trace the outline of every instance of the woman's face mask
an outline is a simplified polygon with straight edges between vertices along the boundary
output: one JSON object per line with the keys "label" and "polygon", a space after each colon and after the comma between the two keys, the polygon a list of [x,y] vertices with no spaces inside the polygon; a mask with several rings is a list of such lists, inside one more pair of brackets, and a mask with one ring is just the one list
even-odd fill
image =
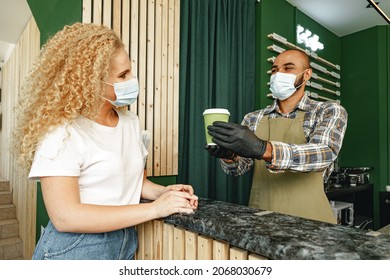
{"label": "woman's face mask", "polygon": [[270,90],[275,98],[279,99],[280,100],[284,100],[290,97],[298,88],[302,86],[303,82],[300,85],[296,86],[295,85],[296,78],[309,69],[307,69],[297,75],[279,72],[275,73],[276,74],[271,75],[270,82]]}
{"label": "woman's face mask", "polygon": [[116,97],[115,101],[110,100],[102,96],[105,99],[115,106],[118,107],[126,106],[130,105],[135,102],[138,96],[139,92],[139,85],[138,80],[137,78],[133,78],[122,82],[114,83],[112,84],[104,82],[105,83],[109,85],[113,86]]}

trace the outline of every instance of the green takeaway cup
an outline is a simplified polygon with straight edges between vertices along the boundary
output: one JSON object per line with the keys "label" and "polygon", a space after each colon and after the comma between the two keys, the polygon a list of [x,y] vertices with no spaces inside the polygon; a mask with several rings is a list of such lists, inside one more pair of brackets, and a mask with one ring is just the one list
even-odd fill
{"label": "green takeaway cup", "polygon": [[208,126],[213,124],[213,122],[218,121],[228,122],[229,120],[230,113],[227,109],[217,108],[210,108],[212,109],[207,109],[203,112],[205,127],[206,141],[207,145],[216,145],[216,144],[212,142],[212,137],[208,134],[208,130],[207,128]]}

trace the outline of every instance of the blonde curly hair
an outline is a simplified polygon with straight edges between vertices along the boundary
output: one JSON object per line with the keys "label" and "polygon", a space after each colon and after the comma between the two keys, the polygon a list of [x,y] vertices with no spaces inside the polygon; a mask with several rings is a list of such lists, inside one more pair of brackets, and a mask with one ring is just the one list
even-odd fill
{"label": "blonde curly hair", "polygon": [[114,31],[104,26],[93,24],[76,23],[66,26],[52,37],[43,47],[40,55],[21,90],[18,104],[16,108],[17,123],[13,135],[13,143],[17,161],[23,168],[30,169],[39,142],[45,134],[54,128],[66,122],[70,123],[77,117],[81,115],[93,120],[103,103],[100,96],[103,91],[103,85],[101,81],[106,79],[109,71],[112,55],[124,45]]}

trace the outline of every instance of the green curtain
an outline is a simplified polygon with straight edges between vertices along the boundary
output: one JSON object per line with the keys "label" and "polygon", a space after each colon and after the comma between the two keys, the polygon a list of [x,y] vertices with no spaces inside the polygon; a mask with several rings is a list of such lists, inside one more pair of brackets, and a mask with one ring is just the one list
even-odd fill
{"label": "green curtain", "polygon": [[207,108],[226,108],[231,112],[230,121],[240,123],[246,113],[254,110],[255,92],[255,0],[182,0],[181,4],[180,73],[180,81],[179,174],[177,178],[178,182],[191,184],[198,196],[247,205],[248,200],[252,174],[248,173],[243,176],[235,177],[223,173],[218,160],[210,156],[204,148],[205,142],[205,133],[202,113]]}

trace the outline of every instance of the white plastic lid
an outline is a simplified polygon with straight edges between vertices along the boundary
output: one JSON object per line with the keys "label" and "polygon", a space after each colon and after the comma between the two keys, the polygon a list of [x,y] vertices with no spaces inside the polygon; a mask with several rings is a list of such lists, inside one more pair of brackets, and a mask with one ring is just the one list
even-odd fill
{"label": "white plastic lid", "polygon": [[226,109],[218,108],[213,108],[209,109],[206,109],[203,113],[203,115],[208,114],[226,114],[230,116],[230,112]]}

